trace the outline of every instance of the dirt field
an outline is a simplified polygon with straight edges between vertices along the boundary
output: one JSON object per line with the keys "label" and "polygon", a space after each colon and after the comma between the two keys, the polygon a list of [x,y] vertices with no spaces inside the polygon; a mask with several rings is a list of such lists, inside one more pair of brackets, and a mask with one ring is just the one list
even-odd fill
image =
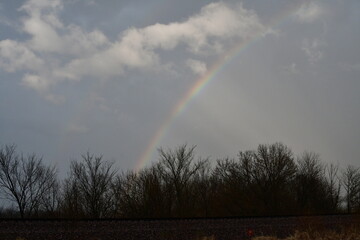
{"label": "dirt field", "polygon": [[18,239],[33,240],[57,239],[98,240],[108,240],[112,239],[131,240],[131,239],[142,240],[148,239],[165,240],[195,240],[199,239],[224,240],[251,239],[251,237],[269,235],[281,237],[285,237],[293,234],[296,230],[317,229],[339,229],[343,226],[360,226],[360,216],[335,215],[337,216],[295,217],[261,218],[189,219],[163,220],[52,220],[0,220],[0,240],[14,240]]}

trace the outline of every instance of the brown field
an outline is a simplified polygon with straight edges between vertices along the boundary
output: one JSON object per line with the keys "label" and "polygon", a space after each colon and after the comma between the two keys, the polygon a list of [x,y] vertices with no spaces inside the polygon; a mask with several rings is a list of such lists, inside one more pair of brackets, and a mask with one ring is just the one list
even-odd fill
{"label": "brown field", "polygon": [[272,236],[261,236],[252,238],[252,240],[360,240],[360,228],[358,227],[345,227],[338,231],[331,230],[321,231],[312,230],[304,231],[297,231],[292,235],[288,237],[284,238],[279,238]]}
{"label": "brown field", "polygon": [[113,240],[117,239],[126,240],[134,239],[139,240],[151,239],[156,240],[251,240],[276,240],[280,239],[291,240],[333,240],[337,239],[354,240],[360,240],[360,220],[359,216],[341,215],[333,216],[292,217],[262,218],[218,218],[210,219],[140,220],[114,220],[114,219],[102,220],[0,220],[0,240],[38,240],[51,239],[58,240],[62,239],[93,240]]}

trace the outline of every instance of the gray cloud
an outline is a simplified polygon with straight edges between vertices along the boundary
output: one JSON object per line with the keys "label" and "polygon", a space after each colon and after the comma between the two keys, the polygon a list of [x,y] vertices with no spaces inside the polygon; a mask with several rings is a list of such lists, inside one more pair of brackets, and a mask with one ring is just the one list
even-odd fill
{"label": "gray cloud", "polygon": [[317,39],[314,39],[311,41],[305,38],[302,44],[302,49],[305,53],[308,58],[308,61],[312,64],[314,64],[323,58],[323,53],[321,49],[321,47],[325,46],[326,44],[325,42]]}
{"label": "gray cloud", "polygon": [[206,63],[205,63],[201,61],[192,59],[188,59],[186,62],[186,65],[196,74],[200,75],[204,74],[207,70],[207,68]]}
{"label": "gray cloud", "polygon": [[309,23],[319,19],[325,13],[325,9],[319,4],[319,2],[314,1],[310,1],[302,4],[302,5],[295,14],[296,19],[300,21],[300,22]]}

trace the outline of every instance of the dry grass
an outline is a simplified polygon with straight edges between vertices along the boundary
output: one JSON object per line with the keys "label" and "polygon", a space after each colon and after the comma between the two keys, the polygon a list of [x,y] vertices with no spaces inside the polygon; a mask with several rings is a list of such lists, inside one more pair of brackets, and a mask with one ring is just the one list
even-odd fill
{"label": "dry grass", "polygon": [[[360,240],[360,228],[358,227],[347,227],[349,228],[345,228],[340,231],[330,231],[332,230],[322,231],[311,230],[305,231],[296,231],[295,234],[282,240]],[[259,237],[255,237],[251,239],[253,240],[279,240],[281,239],[275,237],[269,236],[261,236]]]}

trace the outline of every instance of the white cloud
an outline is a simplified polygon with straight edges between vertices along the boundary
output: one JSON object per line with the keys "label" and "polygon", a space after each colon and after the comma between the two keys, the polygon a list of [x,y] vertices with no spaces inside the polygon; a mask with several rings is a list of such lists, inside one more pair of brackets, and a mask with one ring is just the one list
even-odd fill
{"label": "white cloud", "polygon": [[23,77],[22,82],[23,84],[40,92],[42,92],[48,89],[49,85],[49,83],[46,79],[41,77],[41,76],[29,74],[27,74]]}
{"label": "white cloud", "polygon": [[303,4],[295,14],[296,19],[300,21],[300,22],[304,22],[309,23],[314,21],[318,19],[324,12],[324,8],[317,3],[313,2],[307,2]]}
{"label": "white cloud", "polygon": [[266,27],[261,24],[257,16],[252,12],[245,9],[240,5],[235,8],[231,8],[223,2],[218,3],[212,3],[206,6],[196,15],[183,22],[177,22],[166,24],[159,24],[159,23],[142,28],[132,28],[120,34],[119,40],[113,43],[110,47],[87,58],[78,58],[73,60],[61,71],[60,75],[66,76],[71,79],[79,79],[86,75],[90,75],[100,77],[112,76],[122,74],[125,68],[136,69],[149,69],[154,67],[158,67],[161,59],[157,52],[158,49],[167,50],[171,50],[183,43],[192,54],[197,54],[202,50],[210,48],[212,49],[220,49],[219,42],[236,38],[244,41],[257,35],[267,33]]}
{"label": "white cloud", "polygon": [[4,40],[0,42],[0,67],[8,72],[13,72],[19,70],[31,70],[36,71],[42,68],[44,61],[40,58],[36,56],[34,52],[27,48],[24,44],[11,40]]}
{"label": "white cloud", "polygon": [[[192,55],[203,54],[215,54],[224,49],[224,45],[232,41],[245,41],[261,34],[265,34],[269,31],[260,21],[254,12],[244,9],[242,5],[230,6],[223,2],[211,3],[202,8],[200,12],[184,21],[165,24],[159,23],[142,28],[131,28],[119,34],[119,38],[112,42],[99,30],[94,30],[90,32],[83,30],[80,26],[72,24],[66,25],[59,17],[59,11],[64,9],[64,2],[60,0],[29,0],[19,9],[27,15],[21,19],[22,31],[28,34],[29,38],[23,41],[5,40],[0,42],[0,67],[7,71],[13,72],[26,70],[22,84],[43,93],[58,82],[66,79],[71,80],[81,80],[85,77],[94,77],[104,79],[122,74],[129,69],[138,70],[147,70],[162,69],[160,50],[166,51],[177,50],[185,51]],[[192,61],[190,66],[194,72],[200,74],[206,70],[205,63]]]}
{"label": "white cloud", "polygon": [[186,62],[186,65],[196,74],[200,75],[204,74],[207,70],[206,63],[196,60],[192,59],[188,59]]}
{"label": "white cloud", "polygon": [[23,24],[23,31],[29,34],[32,38],[26,43],[30,48],[39,52],[53,52],[64,55],[68,54],[73,55],[79,55],[89,53],[93,53],[98,50],[97,48],[107,44],[108,42],[104,34],[97,30],[88,33],[84,31],[78,26],[72,24],[65,26],[58,17],[58,11],[63,8],[62,2],[58,0],[54,1],[44,0],[31,0],[21,7],[20,9],[26,12],[28,16],[22,20]]}

